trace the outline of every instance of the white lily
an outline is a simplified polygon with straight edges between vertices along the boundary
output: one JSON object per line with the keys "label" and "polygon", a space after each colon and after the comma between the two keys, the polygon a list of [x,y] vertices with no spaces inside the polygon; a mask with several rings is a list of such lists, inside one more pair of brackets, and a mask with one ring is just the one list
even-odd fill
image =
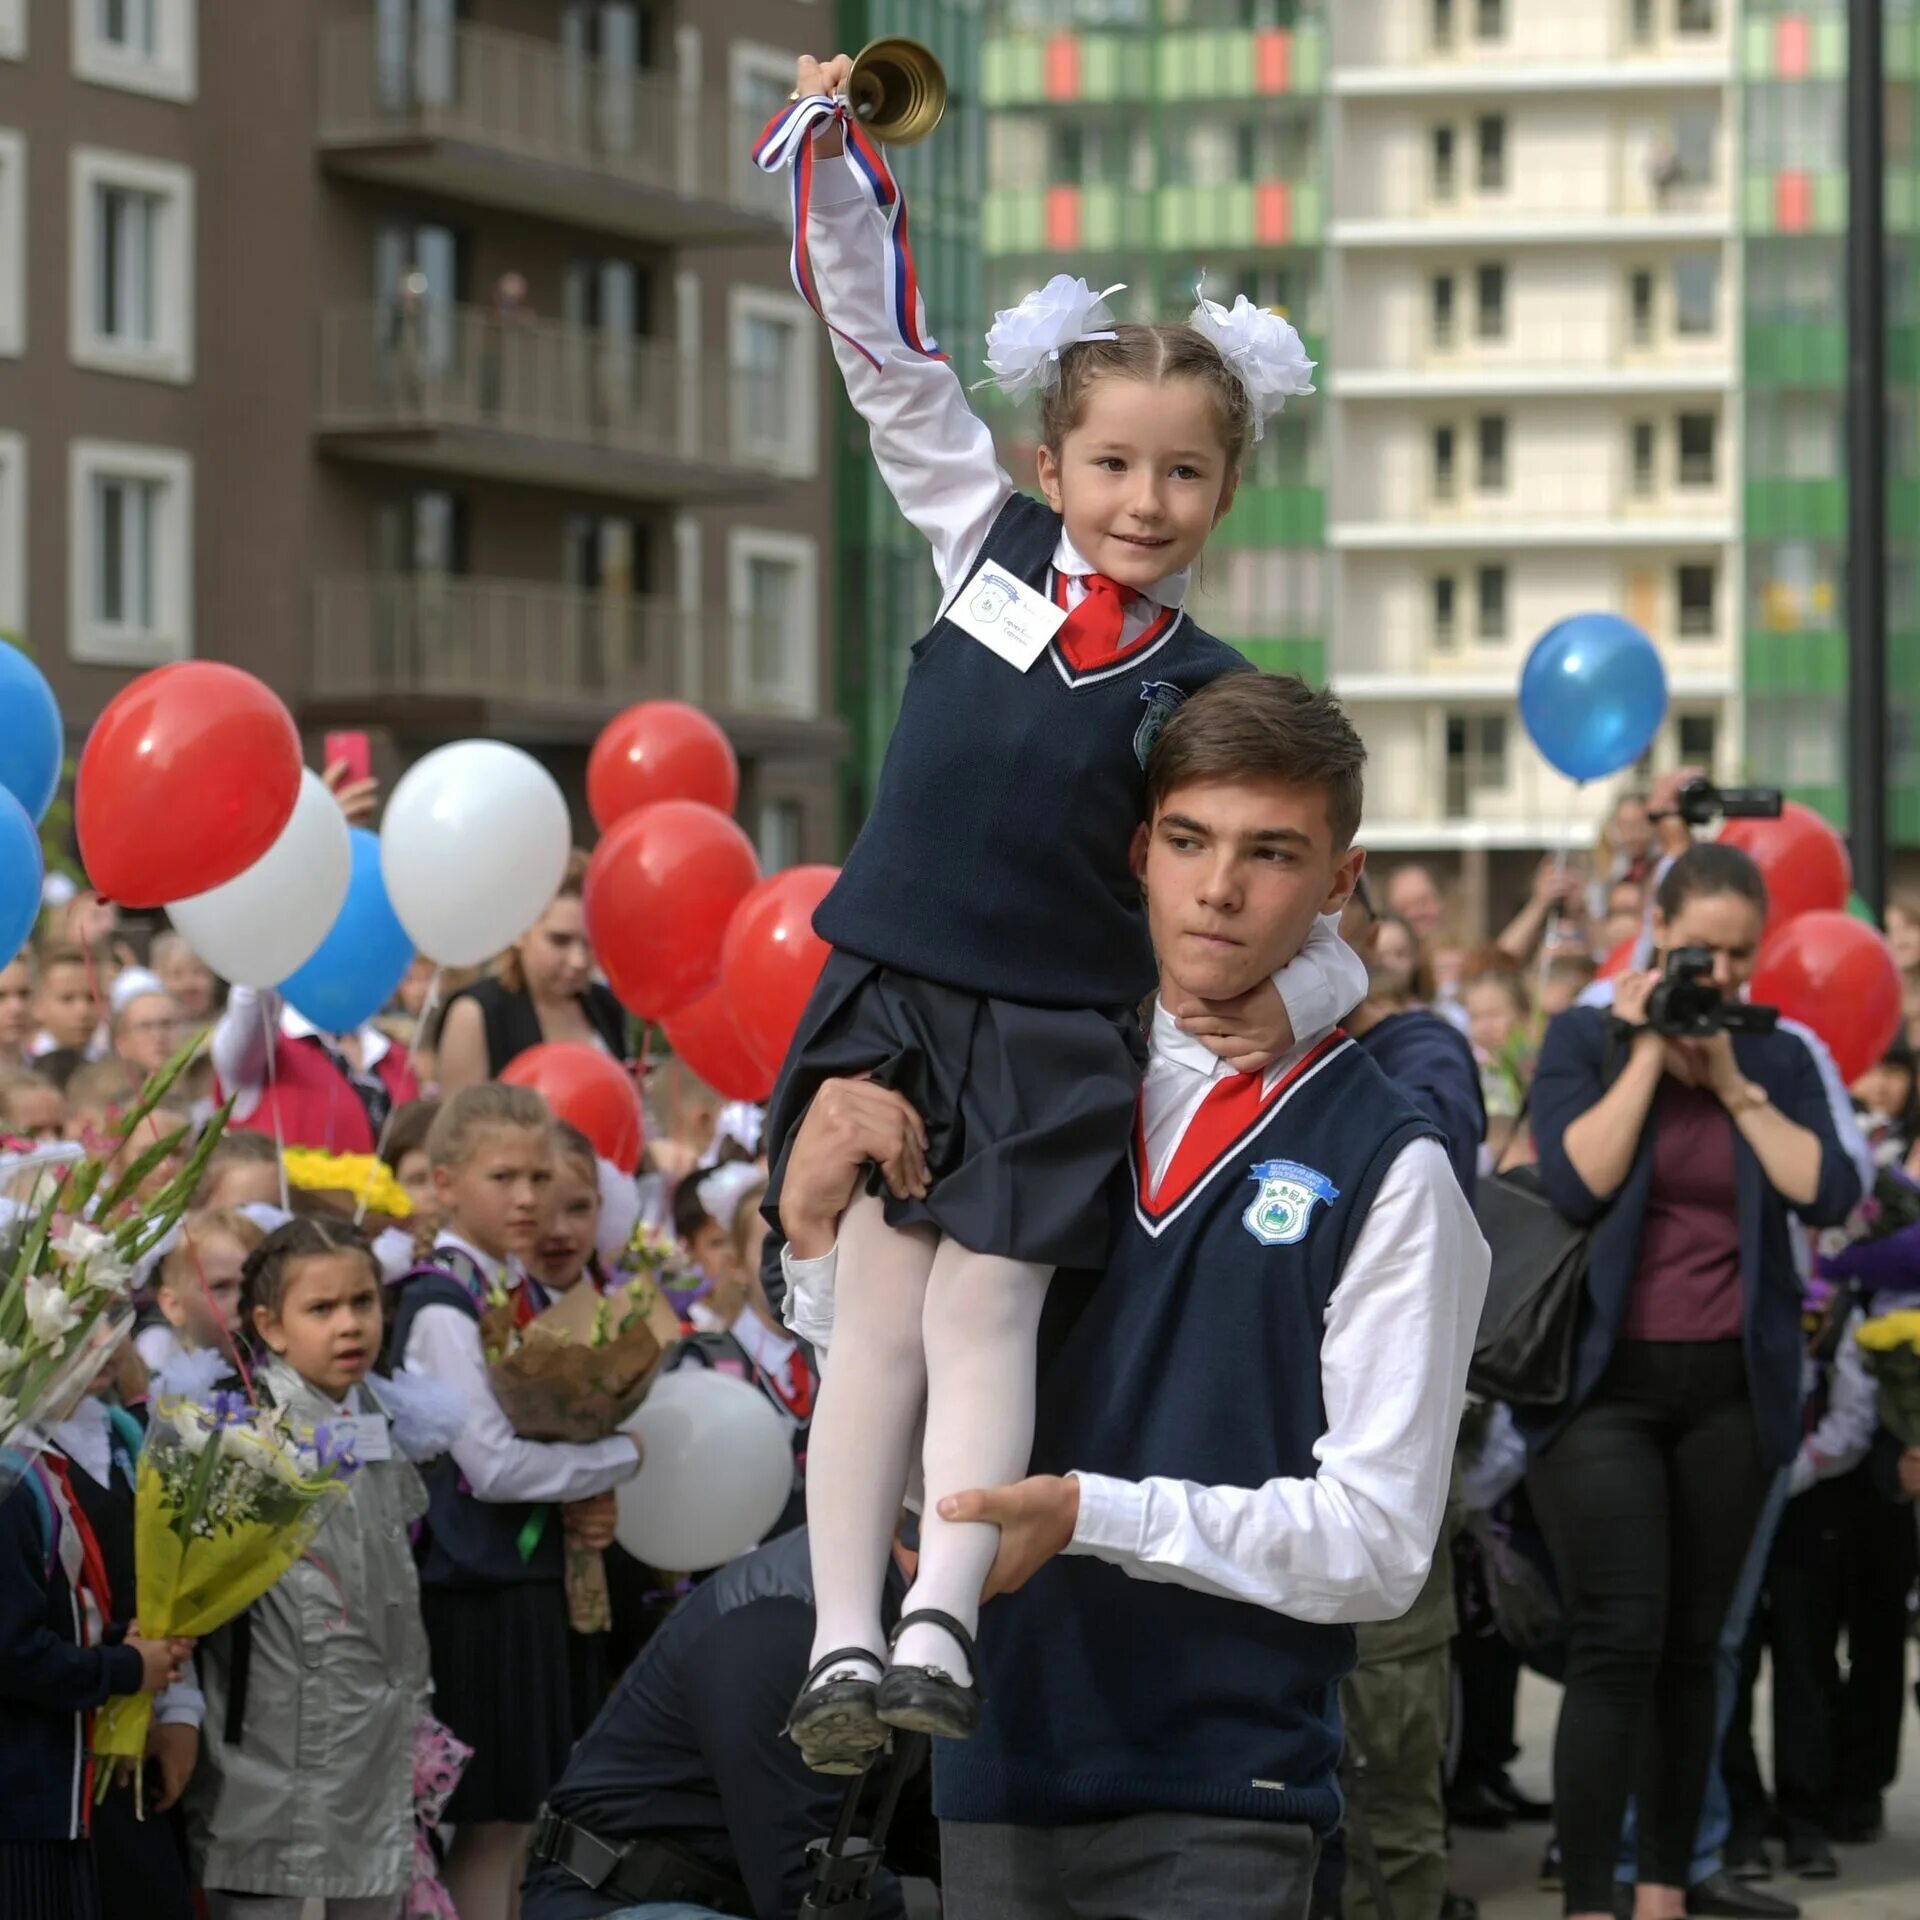
{"label": "white lily", "polygon": [[0,1379],[8,1376],[23,1360],[24,1356],[21,1348],[8,1342],[0,1341]]}

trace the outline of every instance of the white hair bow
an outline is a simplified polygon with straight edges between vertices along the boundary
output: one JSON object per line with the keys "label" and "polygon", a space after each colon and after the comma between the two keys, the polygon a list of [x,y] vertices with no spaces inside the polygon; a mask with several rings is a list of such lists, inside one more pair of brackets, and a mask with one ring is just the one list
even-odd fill
{"label": "white hair bow", "polygon": [[1196,290],[1197,302],[1188,323],[1216,346],[1231,371],[1247,391],[1252,411],[1254,441],[1262,439],[1266,420],[1282,411],[1288,397],[1315,392],[1311,377],[1316,363],[1307,357],[1298,331],[1282,316],[1253,305],[1244,294],[1238,295],[1231,311],[1204,297],[1204,280]]}
{"label": "white hair bow", "polygon": [[1114,339],[1113,318],[1105,303],[1110,296],[1125,289],[1122,282],[1096,294],[1084,279],[1060,274],[1026,296],[1015,308],[998,311],[986,336],[989,379],[977,385],[997,385],[1009,399],[1018,400],[1031,391],[1049,389],[1057,382],[1061,352],[1081,341]]}

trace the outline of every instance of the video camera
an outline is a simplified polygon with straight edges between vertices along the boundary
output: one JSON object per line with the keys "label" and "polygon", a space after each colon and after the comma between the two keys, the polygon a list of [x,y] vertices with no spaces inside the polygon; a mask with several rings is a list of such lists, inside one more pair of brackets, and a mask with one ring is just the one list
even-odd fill
{"label": "video camera", "polygon": [[1739,818],[1778,818],[1782,813],[1783,795],[1780,789],[1757,787],[1721,788],[1708,779],[1698,777],[1685,782],[1677,794],[1675,811],[1689,826],[1698,827],[1708,824],[1716,817]]}
{"label": "video camera", "polygon": [[1694,946],[1675,949],[1667,957],[1662,977],[1652,990],[1647,1007],[1647,1026],[1662,1035],[1679,1038],[1706,1038],[1721,1030],[1731,1033],[1771,1033],[1778,1026],[1778,1009],[1727,999],[1712,981],[1715,956],[1711,948]]}

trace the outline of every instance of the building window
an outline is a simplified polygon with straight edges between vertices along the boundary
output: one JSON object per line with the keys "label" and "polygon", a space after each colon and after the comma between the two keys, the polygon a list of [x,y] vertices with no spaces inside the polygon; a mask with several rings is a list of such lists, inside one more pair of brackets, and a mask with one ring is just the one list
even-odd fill
{"label": "building window", "polygon": [[1716,604],[1717,570],[1712,563],[1683,563],[1675,569],[1678,635],[1683,638],[1713,638],[1716,631]]}
{"label": "building window", "polygon": [[1445,721],[1445,802],[1447,818],[1466,818],[1472,813],[1472,801],[1482,792],[1503,790],[1507,783],[1507,730],[1505,716],[1494,714],[1447,714]]}
{"label": "building window", "polygon": [[736,436],[736,445],[747,455],[765,461],[790,478],[809,478],[818,471],[818,382],[814,375],[815,331],[805,304],[792,294],[766,288],[736,287],[729,294]]}
{"label": "building window", "polygon": [[1483,565],[1476,569],[1476,636],[1483,642],[1504,641],[1508,632],[1508,588],[1507,569],[1500,565]]}
{"label": "building window", "polygon": [[1630,327],[1631,344],[1637,347],[1651,347],[1655,336],[1655,277],[1651,270],[1639,269],[1631,273],[1629,287]]}
{"label": "building window", "polygon": [[1507,449],[1507,423],[1504,416],[1487,415],[1479,417],[1476,427],[1476,489],[1482,492],[1500,492],[1506,489],[1508,474]]}
{"label": "building window", "polygon": [[1453,575],[1437,575],[1431,583],[1432,635],[1433,645],[1450,649],[1457,640],[1457,581]]}
{"label": "building window", "polygon": [[1655,13],[1654,0],[1632,0],[1630,11],[1630,39],[1635,46],[1646,47],[1652,45],[1655,34]]}
{"label": "building window", "polygon": [[1476,0],[1475,13],[1475,37],[1482,41],[1496,41],[1504,38],[1506,29],[1506,8],[1503,0]]}
{"label": "building window", "polygon": [[729,536],[729,599],[732,618],[731,689],[734,704],[743,711],[769,712],[811,718],[818,713],[818,558],[816,542],[801,536],[758,530],[737,530]]}
{"label": "building window", "polygon": [[1718,331],[1718,300],[1720,280],[1720,261],[1717,254],[1683,255],[1673,262],[1674,320],[1676,334],[1687,337],[1712,336]]}
{"label": "building window", "polygon": [[1716,0],[1676,0],[1675,19],[1677,33],[1689,35],[1702,35],[1714,33],[1716,24]]}
{"label": "building window", "polygon": [[1476,304],[1476,338],[1487,342],[1504,340],[1507,332],[1507,277],[1504,265],[1480,265],[1475,272]]}
{"label": "building window", "polygon": [[96,664],[146,666],[186,657],[192,650],[193,475],[190,457],[171,450],[78,440],[70,448],[70,651],[75,660]]}
{"label": "building window", "polygon": [[1457,190],[1455,130],[1450,124],[1433,127],[1431,138],[1431,187],[1434,198],[1445,201],[1453,199]]}
{"label": "building window", "polygon": [[1452,46],[1454,35],[1454,13],[1453,0],[1430,0],[1430,35],[1432,47],[1437,50],[1446,50]]}
{"label": "building window", "polygon": [[1676,186],[1709,187],[1715,180],[1719,124],[1717,110],[1710,106],[1677,108],[1673,116],[1670,151],[1672,162],[1671,179]]}
{"label": "building window", "polygon": [[0,58],[24,59],[27,49],[27,0],[0,0]]}
{"label": "building window", "polygon": [[1716,417],[1709,413],[1681,413],[1676,422],[1678,451],[1677,474],[1678,484],[1683,487],[1712,487],[1716,482]]}
{"label": "building window", "polygon": [[770,799],[762,802],[758,810],[756,845],[762,874],[773,875],[799,863],[803,814],[799,802],[791,799]]}
{"label": "building window", "polygon": [[27,246],[25,224],[26,142],[20,133],[0,130],[0,357],[18,356],[25,348]]}
{"label": "building window", "polygon": [[70,354],[75,364],[100,370],[184,384],[193,376],[194,179],[186,168],[92,148],[75,148],[73,158]]}
{"label": "building window", "polygon": [[1507,184],[1507,126],[1503,116],[1482,116],[1476,122],[1476,186],[1480,193],[1503,193]]}
{"label": "building window", "polygon": [[1634,497],[1644,499],[1652,497],[1656,489],[1656,427],[1654,422],[1642,420],[1630,424],[1630,486]]}
{"label": "building window", "polygon": [[1678,716],[1676,728],[1679,765],[1704,768],[1710,776],[1717,761],[1718,717],[1710,713],[1684,713]]}
{"label": "building window", "polygon": [[182,101],[195,97],[197,61],[197,0],[69,0],[73,21],[73,68],[79,78],[102,85]]}
{"label": "building window", "polygon": [[1434,498],[1440,501],[1450,501],[1455,498],[1457,474],[1455,429],[1449,423],[1434,426],[1431,439],[1432,459],[1432,487]]}
{"label": "building window", "polygon": [[1430,281],[1430,330],[1432,346],[1439,349],[1450,349],[1455,341],[1455,282],[1452,274],[1435,274]]}
{"label": "building window", "polygon": [[25,521],[27,445],[19,433],[0,432],[0,633],[21,634],[27,627]]}

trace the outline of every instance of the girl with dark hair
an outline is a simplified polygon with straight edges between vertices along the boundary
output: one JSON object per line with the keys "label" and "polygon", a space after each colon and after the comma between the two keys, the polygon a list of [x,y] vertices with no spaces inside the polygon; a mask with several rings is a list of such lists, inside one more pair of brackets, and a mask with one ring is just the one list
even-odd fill
{"label": "girl with dark hair", "polygon": [[[1638,1920],[1677,1920],[1685,1913],[1692,1845],[1715,1742],[1715,1651],[1737,1578],[1774,1475],[1793,1458],[1800,1440],[1801,1286],[1792,1246],[1796,1220],[1836,1226],[1860,1198],[1861,1180],[1839,1140],[1814,1054],[1792,1031],[1673,1039],[1648,1024],[1660,967],[1621,975],[1612,1011],[1573,1008],[1548,1027],[1533,1088],[1533,1125],[1546,1194],[1565,1217],[1593,1229],[1571,1391],[1563,1407],[1520,1420],[1532,1453],[1527,1483],[1557,1567],[1568,1623],[1567,1686],[1555,1750],[1567,1914],[1601,1920],[1613,1913],[1613,1867],[1629,1793],[1639,1812]],[[1653,928],[1657,963],[1681,947],[1709,950],[1714,985],[1733,999],[1751,979],[1767,910],[1765,883],[1744,852],[1708,843],[1682,854],[1661,882]]]}

